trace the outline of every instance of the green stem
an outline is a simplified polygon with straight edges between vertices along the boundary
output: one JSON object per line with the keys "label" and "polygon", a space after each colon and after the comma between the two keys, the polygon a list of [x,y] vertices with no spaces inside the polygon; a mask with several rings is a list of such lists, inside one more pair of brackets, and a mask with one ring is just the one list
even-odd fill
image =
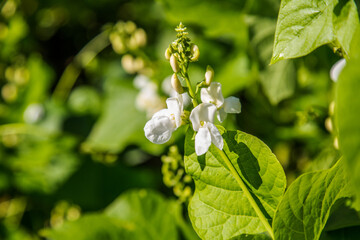
{"label": "green stem", "polygon": [[109,31],[103,31],[89,42],[83,48],[75,57],[72,63],[69,64],[64,71],[55,89],[53,94],[53,98],[64,101],[68,96],[77,79],[81,72],[81,69],[87,66],[103,49],[107,47],[110,43],[108,39]]}
{"label": "green stem", "polygon": [[199,104],[198,103],[196,99],[196,95],[195,95],[190,82],[189,78],[187,73],[184,73],[184,78],[186,82],[189,92],[190,96],[192,99],[193,106],[195,107]]}
{"label": "green stem", "polygon": [[232,175],[233,175],[240,186],[243,192],[247,198],[258,216],[260,220],[264,225],[266,229],[269,233],[273,240],[274,238],[274,234],[272,229],[267,219],[264,215],[252,196],[247,187],[241,178],[239,174],[224,151],[217,148],[216,148],[229,169]]}

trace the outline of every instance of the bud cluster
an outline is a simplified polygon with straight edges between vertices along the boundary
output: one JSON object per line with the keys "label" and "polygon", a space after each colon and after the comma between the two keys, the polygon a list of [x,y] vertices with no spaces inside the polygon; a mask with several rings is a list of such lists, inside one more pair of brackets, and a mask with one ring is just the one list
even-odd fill
{"label": "bud cluster", "polygon": [[[225,119],[228,113],[240,113],[241,109],[241,105],[239,99],[235,97],[224,98],[221,89],[221,84],[217,82],[213,82],[214,74],[214,70],[209,66],[207,66],[204,79],[197,83],[195,90],[192,88],[188,73],[188,67],[190,62],[197,61],[200,54],[199,47],[191,42],[187,35],[186,29],[182,23],[176,28],[177,34],[177,39],[169,45],[165,52],[165,57],[169,62],[174,73],[171,78],[171,86],[177,94],[177,96],[166,99],[167,108],[156,112],[144,127],[145,135],[151,142],[161,144],[170,140],[173,131],[181,126],[191,122],[193,130],[201,134],[196,134],[195,139],[195,150],[197,155],[204,155],[207,151],[212,143],[221,150],[224,144],[221,134],[214,124],[215,115],[220,123]],[[191,98],[193,106],[190,113],[185,108],[185,97]],[[201,100],[200,104],[197,102]]]}
{"label": "bud cluster", "polygon": [[162,167],[163,181],[166,186],[173,189],[174,194],[178,197],[181,202],[186,202],[190,198],[192,194],[192,190],[190,185],[192,184],[192,180],[190,176],[186,174],[184,167],[184,163],[181,155],[176,145],[172,145],[169,149],[168,155],[164,155],[161,159],[163,164]]}
{"label": "bud cluster", "polygon": [[115,52],[119,54],[123,54],[130,50],[135,50],[142,47],[146,45],[147,39],[146,33],[143,28],[138,28],[134,22],[130,21],[124,22],[119,20],[114,26],[109,36],[110,41]]}

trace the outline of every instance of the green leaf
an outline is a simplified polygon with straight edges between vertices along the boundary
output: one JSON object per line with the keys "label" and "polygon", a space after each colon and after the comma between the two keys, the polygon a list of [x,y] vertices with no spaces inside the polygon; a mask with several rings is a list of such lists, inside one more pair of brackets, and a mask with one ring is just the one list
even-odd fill
{"label": "green leaf", "polygon": [[348,182],[344,172],[343,161],[339,160],[331,169],[304,174],[294,181],[288,189],[279,205],[273,221],[273,227],[276,239],[319,239],[322,232],[332,211],[339,206],[339,202],[351,196],[348,186]]}
{"label": "green leaf", "polygon": [[116,221],[112,218],[109,217],[102,214],[90,214],[82,216],[79,220],[72,222],[67,222],[63,224],[60,228],[54,229],[47,229],[40,232],[41,235],[46,237],[52,240],[70,240],[74,239],[79,240],[96,240],[100,239],[115,240],[129,240],[136,239],[137,234],[134,230],[135,226],[124,222]]}
{"label": "green leaf", "polygon": [[359,191],[360,177],[359,173],[360,169],[360,123],[359,119],[360,115],[359,111],[360,107],[360,99],[357,97],[360,91],[360,67],[359,69],[360,59],[355,59],[357,60],[350,59],[340,75],[337,87],[336,110],[336,115],[338,124],[339,140],[340,148],[344,156],[344,159],[348,168],[348,174],[353,183],[354,189],[357,195],[357,208],[360,209],[360,189]]}
{"label": "green leaf", "polygon": [[252,84],[256,78],[257,74],[257,70],[254,64],[252,64],[248,56],[242,52],[241,52],[225,63],[223,68],[220,68],[220,71],[217,73],[215,73],[215,77],[216,81],[219,81],[222,85],[222,91],[225,96],[229,96],[246,87]]}
{"label": "green leaf", "polygon": [[265,225],[269,225],[278,204],[283,195],[286,183],[284,171],[275,156],[265,144],[255,137],[240,131],[227,131],[219,126],[225,143],[223,152],[213,145],[205,155],[197,156],[194,150],[194,131],[189,127],[185,141],[185,166],[187,173],[191,175],[195,182],[195,190],[194,195],[189,204],[189,215],[195,229],[202,239],[245,239],[246,234],[251,239],[270,239]]}
{"label": "green leaf", "polygon": [[291,0],[282,0],[276,30],[275,39],[271,64],[283,59],[295,58],[307,55],[315,49],[326,44],[331,44],[335,51],[339,49],[344,55],[348,54],[350,42],[357,24],[359,22],[355,3],[351,0],[344,5],[342,1],[339,3],[335,0],[315,1],[307,0],[303,1]]}
{"label": "green leaf", "polygon": [[112,91],[107,94],[104,104],[104,112],[93,128],[85,144],[90,148],[96,151],[107,151],[115,153],[122,151],[127,145],[133,133],[139,129],[142,129],[145,124],[145,116],[135,108],[135,99],[137,92],[136,90],[129,86],[119,84],[118,86],[114,85]]}
{"label": "green leaf", "polygon": [[144,190],[133,190],[123,194],[111,204],[108,207],[105,211],[105,214],[109,216],[134,225],[137,233],[141,238],[136,239],[171,240],[175,240],[179,238],[176,229],[176,224],[174,215],[176,210],[174,207],[173,202],[165,200],[160,194],[152,191],[142,189]]}
{"label": "green leaf", "polygon": [[279,103],[280,101],[293,95],[295,90],[296,82],[296,74],[294,65],[292,61],[286,60],[273,65],[267,67],[264,72],[261,73],[260,78],[265,93],[270,100],[271,104],[275,105]]}

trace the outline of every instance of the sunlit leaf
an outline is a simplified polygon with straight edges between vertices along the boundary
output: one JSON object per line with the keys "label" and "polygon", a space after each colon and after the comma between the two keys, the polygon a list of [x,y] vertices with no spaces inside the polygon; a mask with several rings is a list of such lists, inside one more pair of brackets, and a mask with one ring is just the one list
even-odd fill
{"label": "sunlit leaf", "polygon": [[297,179],[290,185],[279,205],[273,221],[273,226],[276,239],[319,239],[334,206],[337,207],[341,201],[352,196],[348,187],[348,183],[342,160],[339,160],[337,164],[330,169],[304,174]]}
{"label": "sunlit leaf", "polygon": [[240,186],[236,179],[240,177],[245,184],[253,199],[257,207],[270,223],[276,208],[284,192],[286,182],[284,172],[280,164],[269,148],[262,142],[258,139],[248,134],[238,131],[225,131],[222,127],[221,130],[225,143],[224,150],[236,172],[231,171],[216,147],[212,145],[207,153],[198,157],[194,151],[193,131],[190,127],[186,135],[185,146],[185,164],[186,170],[193,178],[195,182],[195,193],[189,205],[189,212],[192,223],[198,234],[204,239],[224,239],[237,238],[242,239],[247,234],[251,235],[264,234],[256,237],[268,239],[267,230],[259,216],[251,204],[249,199]]}
{"label": "sunlit leaf", "polygon": [[351,0],[347,4],[339,3],[335,0],[317,1],[305,0],[307,1],[283,0],[281,3],[275,36],[274,48],[271,64],[283,59],[296,58],[306,55],[322,45],[329,44],[333,46],[335,50],[340,49],[343,54],[347,55],[350,41],[354,32],[354,28],[359,22],[355,3]]}
{"label": "sunlit leaf", "polygon": [[[348,166],[349,176],[352,180],[353,185],[357,195],[357,206],[360,210],[360,193],[359,189],[360,179],[359,173],[360,169],[360,124],[359,117],[360,101],[358,97],[355,97],[359,94],[360,84],[360,67],[359,69],[360,60],[355,55],[360,53],[354,53],[354,59],[350,59],[340,76],[338,82],[336,104],[336,114],[338,123],[339,139],[340,148],[344,156],[344,159]],[[357,44],[360,42],[358,38]]]}

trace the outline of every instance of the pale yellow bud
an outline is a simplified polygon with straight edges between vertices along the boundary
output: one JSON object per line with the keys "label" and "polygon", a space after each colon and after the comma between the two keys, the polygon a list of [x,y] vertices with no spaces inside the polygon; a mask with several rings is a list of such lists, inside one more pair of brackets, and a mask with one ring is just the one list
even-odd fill
{"label": "pale yellow bud", "polygon": [[171,49],[169,48],[167,48],[165,52],[165,58],[168,60],[170,60],[171,54]]}
{"label": "pale yellow bud", "polygon": [[121,60],[122,66],[127,73],[132,74],[136,72],[136,69],[134,67],[134,59],[131,55],[127,54],[123,56]]}
{"label": "pale yellow bud", "polygon": [[13,102],[17,99],[18,95],[18,90],[15,84],[9,83],[8,83],[4,85],[1,90],[1,94],[3,98],[6,102]]}
{"label": "pale yellow bud", "polygon": [[328,131],[331,132],[333,131],[333,126],[332,121],[330,117],[326,118],[325,122],[325,126]]}
{"label": "pale yellow bud", "polygon": [[138,47],[142,47],[146,45],[147,39],[146,32],[141,28],[139,28],[134,32],[133,36],[136,42]]}
{"label": "pale yellow bud", "polygon": [[192,61],[197,61],[199,59],[200,53],[198,46],[194,44],[192,44],[191,47],[191,51],[192,57],[189,59]]}
{"label": "pale yellow bud", "polygon": [[212,67],[208,65],[206,70],[205,77],[205,82],[207,86],[211,86],[210,85],[214,76],[214,71]]}
{"label": "pale yellow bud", "polygon": [[124,26],[126,32],[130,34],[132,34],[136,29],[137,28],[135,23],[131,21],[127,21]]}
{"label": "pale yellow bud", "polygon": [[179,65],[177,60],[174,54],[172,54],[170,58],[170,64],[172,68],[172,70],[176,73],[180,70],[179,67]]}
{"label": "pale yellow bud", "polygon": [[145,67],[145,63],[143,59],[139,57],[135,59],[134,59],[133,63],[134,69],[135,71],[139,71]]}
{"label": "pale yellow bud", "polygon": [[118,33],[113,32],[113,33],[110,34],[110,41],[112,45],[113,49],[116,53],[121,54],[125,53],[126,49],[126,47],[122,38]]}
{"label": "pale yellow bud", "polygon": [[171,84],[173,88],[177,93],[181,94],[185,91],[184,90],[178,78],[176,73],[174,73],[171,78]]}

